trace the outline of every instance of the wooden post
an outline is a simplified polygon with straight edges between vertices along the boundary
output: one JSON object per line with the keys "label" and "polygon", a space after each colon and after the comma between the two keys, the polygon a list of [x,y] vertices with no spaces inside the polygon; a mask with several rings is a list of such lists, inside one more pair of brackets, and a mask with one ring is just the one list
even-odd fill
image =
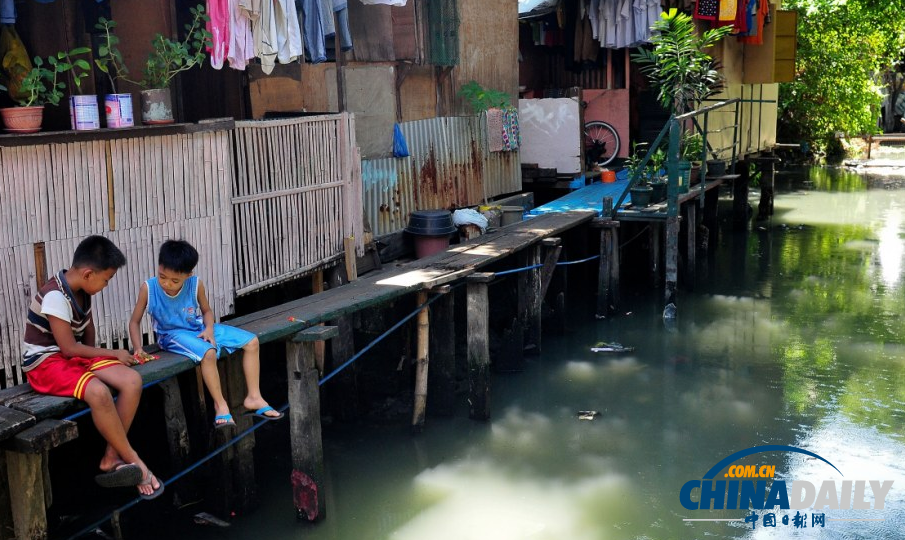
{"label": "wooden post", "polygon": [[598,289],[596,314],[597,318],[603,318],[617,311],[619,300],[619,247],[618,232],[620,226],[619,222],[607,217],[595,219],[592,223],[592,227],[600,229],[600,253],[598,271]]}
{"label": "wooden post", "polygon": [[491,273],[476,273],[467,277],[467,328],[470,418],[480,420],[487,420],[490,416],[490,374],[488,285],[495,275]]}
{"label": "wooden post", "polygon": [[739,163],[739,169],[740,177],[734,180],[733,189],[733,227],[737,230],[747,230],[749,217],[748,212],[748,195],[749,173],[749,165],[747,161],[743,161]]}
{"label": "wooden post", "polygon": [[[230,494],[231,504],[230,510],[244,512],[248,510],[256,499],[256,489],[254,459],[255,435],[253,431],[235,443],[234,464],[231,470],[233,482],[233,488]],[[242,363],[242,351],[226,358],[221,364],[226,374],[226,383],[224,387],[224,394],[229,403],[231,410],[236,412],[242,405],[247,391]],[[254,417],[242,415],[233,415],[237,425],[237,431],[243,431],[251,427],[254,422]]]}
{"label": "wooden post", "polygon": [[[541,272],[541,268],[534,268],[520,273],[518,282],[519,316],[520,322],[523,328],[523,351],[533,354],[539,354],[541,345]],[[525,267],[535,266],[541,264],[541,246],[536,244],[526,248],[523,259]]]}
{"label": "wooden post", "polygon": [[[670,180],[668,184],[666,230],[665,277],[665,305],[675,304],[676,300],[678,252],[679,218],[678,185],[672,181],[674,173],[672,163],[670,163]],[[681,124],[673,119],[670,125],[670,138],[668,155],[673,156],[677,155],[681,130]]]}
{"label": "wooden post", "polygon": [[760,201],[758,207],[758,211],[757,220],[761,221],[769,219],[774,213],[774,181],[775,163],[779,159],[769,155],[765,155],[765,157],[754,159],[761,171],[760,186]]}
{"label": "wooden post", "polygon": [[324,470],[323,451],[320,418],[320,401],[318,381],[318,374],[315,363],[315,343],[333,338],[339,335],[338,328],[334,326],[315,326],[299,333],[292,340],[287,342],[287,365],[290,432],[293,467],[294,473],[309,481],[317,491],[316,499],[308,502],[308,507],[303,508],[299,506],[301,497],[295,500],[298,516],[304,516],[311,521],[325,518]]}
{"label": "wooden post", "polygon": [[656,287],[659,285],[661,268],[660,264],[662,237],[662,224],[658,222],[652,222],[649,224],[650,230],[650,265],[652,281]]}
{"label": "wooden post", "polygon": [[416,372],[414,394],[414,406],[412,422],[412,432],[422,432],[425,417],[427,394],[427,385],[429,366],[429,308],[425,305],[428,300],[428,293],[425,289],[417,293],[417,306],[424,306],[417,316]]}
{"label": "wooden post", "polygon": [[[178,381],[176,376],[162,381],[159,385],[163,395],[164,417],[166,425],[166,431],[172,470],[181,470],[187,465],[190,452],[190,442],[186,418]],[[189,483],[182,482],[175,485],[176,491],[173,503],[177,506],[194,499],[186,492],[191,488]]]}
{"label": "wooden post", "polygon": [[719,227],[719,188],[709,190],[705,194],[705,201],[703,223],[708,232],[707,234],[706,243],[701,242],[705,250],[709,252],[709,245],[718,245]]}
{"label": "wooden post", "polygon": [[696,213],[697,205],[694,200],[685,205],[686,215],[686,237],[687,243],[686,270],[687,290],[693,290],[695,277],[696,263],[696,229],[697,218]]}
{"label": "wooden post", "polygon": [[432,304],[430,315],[430,326],[429,347],[430,369],[428,380],[428,405],[434,413],[442,415],[452,415],[455,403],[455,367],[456,361],[455,340],[455,305],[454,294],[444,293],[442,297]]}
{"label": "wooden post", "polygon": [[0,452],[0,540],[15,540],[14,525],[14,518],[11,508],[9,477],[7,467],[6,452]]}
{"label": "wooden post", "polygon": [[541,241],[544,265],[541,270],[541,274],[540,279],[541,283],[540,292],[540,299],[543,300],[546,295],[562,251],[561,238],[547,238]]}
{"label": "wooden post", "polygon": [[10,487],[10,499],[15,536],[18,540],[39,540],[47,538],[47,525],[41,454],[36,454],[7,451],[6,455],[8,480]]}
{"label": "wooden post", "polygon": [[[325,366],[325,343],[321,341],[315,343],[316,361],[316,365],[320,374],[323,375]],[[317,269],[312,275],[312,294],[316,294],[324,291],[324,274],[323,269]]]}

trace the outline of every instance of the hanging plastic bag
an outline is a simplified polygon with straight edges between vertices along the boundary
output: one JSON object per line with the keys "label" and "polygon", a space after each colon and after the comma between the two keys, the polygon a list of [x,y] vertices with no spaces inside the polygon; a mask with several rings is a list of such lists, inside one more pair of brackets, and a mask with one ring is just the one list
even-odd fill
{"label": "hanging plastic bag", "polygon": [[407,1],[408,0],[360,0],[362,4],[367,5],[380,5],[401,6],[405,6]]}
{"label": "hanging plastic bag", "polygon": [[400,128],[399,124],[394,124],[393,149],[393,153],[394,157],[407,157],[410,155],[405,137]]}
{"label": "hanging plastic bag", "polygon": [[2,69],[0,69],[0,81],[7,87],[10,97],[15,100],[23,99],[29,96],[21,91],[21,83],[33,67],[32,63],[25,48],[14,27],[10,26],[3,26],[0,30],[0,59],[2,59]]}

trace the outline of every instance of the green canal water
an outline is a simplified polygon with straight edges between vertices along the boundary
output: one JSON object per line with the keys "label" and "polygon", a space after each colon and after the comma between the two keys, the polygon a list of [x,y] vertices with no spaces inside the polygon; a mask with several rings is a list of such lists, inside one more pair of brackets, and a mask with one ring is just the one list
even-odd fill
{"label": "green canal water", "polygon": [[[352,540],[556,540],[748,538],[905,538],[905,245],[905,182],[818,168],[777,174],[776,215],[772,222],[756,224],[748,236],[723,231],[712,258],[700,260],[695,292],[680,292],[678,325],[670,332],[660,318],[662,292],[658,289],[625,291],[621,316],[601,321],[580,316],[564,336],[545,336],[542,356],[531,359],[523,373],[494,375],[491,422],[468,421],[464,405],[453,418],[429,418],[424,434],[410,436],[404,422],[391,425],[332,425],[325,429],[328,519],[314,526],[296,522],[289,485],[288,429],[274,425],[256,447],[262,508],[234,519],[228,530],[192,524],[190,517],[175,519],[146,537],[159,538],[163,529],[173,538]],[[782,524],[783,515],[794,519],[796,510],[775,510],[777,527],[764,527],[762,510],[755,528],[743,521],[684,521],[688,519],[740,519],[746,510],[687,510],[679,503],[680,488],[735,452],[761,445],[788,445],[817,454],[837,468],[802,454],[776,451],[752,456],[735,463],[775,466],[775,479],[808,481],[819,489],[825,480],[868,480],[895,481],[879,510],[869,486],[864,495],[872,509],[821,509],[826,526],[812,527],[813,510],[807,507],[807,529]],[[617,355],[590,352],[600,340],[636,347],[634,353]],[[600,411],[595,420],[578,420],[578,410]]]}

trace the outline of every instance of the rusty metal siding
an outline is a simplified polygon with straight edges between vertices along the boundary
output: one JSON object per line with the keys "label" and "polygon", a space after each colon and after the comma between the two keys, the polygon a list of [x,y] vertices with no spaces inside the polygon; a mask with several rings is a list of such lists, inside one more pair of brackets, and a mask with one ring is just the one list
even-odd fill
{"label": "rusty metal siding", "polygon": [[368,160],[362,161],[362,175],[365,211],[376,235],[388,234],[404,228],[412,210],[470,206],[504,193],[509,193],[521,190],[520,162],[518,152],[488,152],[486,131],[486,119],[482,117],[442,117],[405,123],[400,125],[410,152],[410,157]]}

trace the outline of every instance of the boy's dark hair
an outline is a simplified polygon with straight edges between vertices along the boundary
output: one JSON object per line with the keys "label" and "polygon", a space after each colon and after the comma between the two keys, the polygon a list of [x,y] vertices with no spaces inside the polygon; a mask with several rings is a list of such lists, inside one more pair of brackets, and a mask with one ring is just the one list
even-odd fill
{"label": "boy's dark hair", "polygon": [[197,264],[199,259],[199,255],[196,249],[190,244],[184,240],[167,240],[160,247],[158,259],[158,264],[166,269],[181,273],[188,274],[192,272]]}
{"label": "boy's dark hair", "polygon": [[110,269],[118,269],[122,267],[126,264],[126,258],[119,248],[111,241],[105,237],[94,235],[86,238],[78,245],[73,255],[72,268],[90,268],[96,271],[104,271]]}

